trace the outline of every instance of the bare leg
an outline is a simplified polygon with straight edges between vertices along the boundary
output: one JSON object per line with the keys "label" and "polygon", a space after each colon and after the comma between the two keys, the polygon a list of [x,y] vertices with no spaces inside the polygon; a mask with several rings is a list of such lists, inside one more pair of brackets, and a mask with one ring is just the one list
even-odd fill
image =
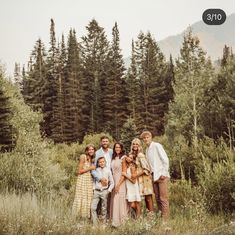
{"label": "bare leg", "polygon": [[141,214],[141,209],[140,202],[135,202],[136,208],[136,218],[139,219]]}
{"label": "bare leg", "polygon": [[153,200],[152,195],[145,195],[145,199],[146,207],[148,210],[148,211],[152,212],[150,211],[154,211],[153,206]]}

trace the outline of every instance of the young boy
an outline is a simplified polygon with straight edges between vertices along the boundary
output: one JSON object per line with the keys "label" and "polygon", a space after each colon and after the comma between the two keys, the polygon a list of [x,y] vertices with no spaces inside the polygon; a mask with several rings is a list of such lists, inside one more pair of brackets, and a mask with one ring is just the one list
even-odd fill
{"label": "young boy", "polygon": [[110,169],[106,167],[106,161],[104,156],[102,156],[97,160],[98,166],[95,171],[98,176],[99,174],[99,178],[105,178],[108,184],[105,186],[96,178],[95,177],[94,186],[94,193],[91,206],[91,212],[93,224],[97,224],[98,223],[97,212],[97,206],[100,200],[102,204],[101,209],[101,217],[104,223],[105,221],[106,223],[107,209],[107,201],[108,195],[112,190],[114,186],[114,182],[111,171]]}

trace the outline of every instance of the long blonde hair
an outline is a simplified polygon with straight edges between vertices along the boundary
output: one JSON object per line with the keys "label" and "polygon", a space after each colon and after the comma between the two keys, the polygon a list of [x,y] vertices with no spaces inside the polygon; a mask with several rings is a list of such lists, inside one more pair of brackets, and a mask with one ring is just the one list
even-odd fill
{"label": "long blonde hair", "polygon": [[131,147],[130,151],[133,152],[133,145],[134,143],[138,144],[138,153],[143,153],[142,143],[141,143],[140,139],[136,138],[134,138],[131,143]]}

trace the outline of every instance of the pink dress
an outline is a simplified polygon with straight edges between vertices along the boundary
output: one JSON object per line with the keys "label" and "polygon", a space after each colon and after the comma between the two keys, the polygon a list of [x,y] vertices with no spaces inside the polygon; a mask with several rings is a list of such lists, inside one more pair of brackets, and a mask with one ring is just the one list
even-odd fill
{"label": "pink dress", "polygon": [[[122,224],[128,217],[128,203],[126,199],[126,187],[125,180],[121,185],[118,193],[116,195],[113,189],[111,196],[111,211],[112,225],[116,227]],[[114,182],[115,186],[117,185],[121,177],[122,169],[122,158],[116,157],[111,163],[111,167],[113,175]]]}

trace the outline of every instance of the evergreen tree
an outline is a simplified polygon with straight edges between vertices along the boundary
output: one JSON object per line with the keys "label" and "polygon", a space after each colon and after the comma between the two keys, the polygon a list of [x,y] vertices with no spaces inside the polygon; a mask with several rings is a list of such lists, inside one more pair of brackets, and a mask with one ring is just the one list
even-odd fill
{"label": "evergreen tree", "polygon": [[143,128],[143,122],[141,116],[141,114],[143,110],[143,103],[141,97],[142,97],[141,82],[137,74],[137,70],[136,55],[135,50],[134,41],[132,41],[131,63],[127,73],[127,90],[129,102],[128,103],[128,110],[130,114],[130,116],[134,121],[136,124],[138,130],[141,131]]}
{"label": "evergreen tree", "polygon": [[81,84],[82,88],[83,103],[82,104],[82,119],[83,135],[87,133],[92,133],[102,131],[104,122],[103,124],[102,96],[106,91],[104,87],[104,81],[107,77],[105,63],[106,65],[109,45],[103,28],[98,25],[97,21],[93,19],[86,28],[88,32],[86,36],[82,37],[82,44],[81,42],[82,50],[83,72],[83,76]]}
{"label": "evergreen tree", "polygon": [[14,72],[14,81],[17,86],[21,89],[22,87],[22,75],[20,65],[19,63],[15,63]]}
{"label": "evergreen tree", "polygon": [[[66,65],[65,69],[64,90],[64,115],[65,119],[64,138],[66,142],[70,143],[76,141],[81,140],[82,135],[81,118],[81,108],[82,102],[81,91],[81,85],[80,85],[82,77],[81,70],[81,65],[78,42],[77,42],[75,30],[71,29],[69,33],[68,44],[68,56]],[[63,56],[63,54],[60,55]]]}
{"label": "evergreen tree", "polygon": [[31,54],[29,63],[28,64],[28,70],[27,74],[24,74],[22,84],[23,82],[23,87],[22,91],[24,98],[25,102],[33,108],[33,110],[42,110],[44,105],[43,98],[43,88],[45,83],[46,65],[46,54],[44,45],[41,40],[42,39],[38,39]]}
{"label": "evergreen tree", "polygon": [[139,134],[139,133],[135,124],[134,119],[130,118],[128,118],[126,122],[124,124],[121,130],[121,142],[123,143],[124,147],[124,148],[127,153],[130,152],[131,141],[135,138],[137,138]]}
{"label": "evergreen tree", "polygon": [[15,135],[12,124],[11,125],[12,112],[9,98],[6,91],[6,81],[4,81],[4,75],[2,70],[0,68],[0,151],[7,151],[12,150],[12,149],[15,145],[15,139],[14,135]]}
{"label": "evergreen tree", "polygon": [[111,45],[110,50],[108,56],[108,60],[106,60],[106,76],[101,81],[101,88],[104,92],[102,94],[101,106],[103,111],[103,115],[104,129],[110,133],[114,137],[118,139],[120,138],[120,130],[127,118],[127,114],[128,110],[127,111],[128,96],[126,86],[126,81],[124,77],[124,71],[125,71],[123,58],[121,54],[119,34],[117,23],[116,22],[112,30],[112,36],[113,36]]}
{"label": "evergreen tree", "polygon": [[58,114],[58,108],[56,104],[57,100],[58,84],[58,49],[56,46],[55,29],[55,25],[53,19],[51,19],[50,32],[50,46],[48,52],[46,63],[46,77],[45,82],[43,85],[43,103],[44,101],[43,110],[43,120],[44,118],[43,129],[44,133],[46,136],[55,140],[58,140],[60,133],[58,133],[56,126],[56,121]]}
{"label": "evergreen tree", "polygon": [[55,142],[64,142],[65,140],[65,125],[66,127],[65,120],[65,109],[66,105],[65,94],[65,71],[67,60],[67,55],[65,43],[64,39],[64,35],[62,33],[62,37],[61,42],[58,46],[59,54],[59,62],[57,70],[58,78],[57,88],[56,107],[56,116],[54,134],[54,138]]}
{"label": "evergreen tree", "polygon": [[231,149],[234,145],[235,141],[235,132],[234,128],[235,120],[235,107],[234,103],[235,97],[234,93],[235,87],[235,60],[232,53],[231,49],[225,45],[223,52],[223,57],[219,71],[217,76],[213,80],[211,85],[207,87],[205,93],[205,97],[206,108],[204,109],[204,113],[203,124],[205,130],[205,134],[212,138],[217,139],[221,137],[227,140]]}
{"label": "evergreen tree", "polygon": [[168,95],[168,90],[166,82],[166,74],[167,68],[166,64],[165,59],[160,49],[155,40],[149,32],[146,36],[141,32],[138,37],[138,41],[136,43],[136,57],[138,78],[141,82],[141,89],[142,93],[140,98],[143,102],[141,116],[143,123],[142,128],[146,128],[150,130],[155,135],[164,134],[164,118],[165,114],[168,110],[168,104],[169,100]]}

